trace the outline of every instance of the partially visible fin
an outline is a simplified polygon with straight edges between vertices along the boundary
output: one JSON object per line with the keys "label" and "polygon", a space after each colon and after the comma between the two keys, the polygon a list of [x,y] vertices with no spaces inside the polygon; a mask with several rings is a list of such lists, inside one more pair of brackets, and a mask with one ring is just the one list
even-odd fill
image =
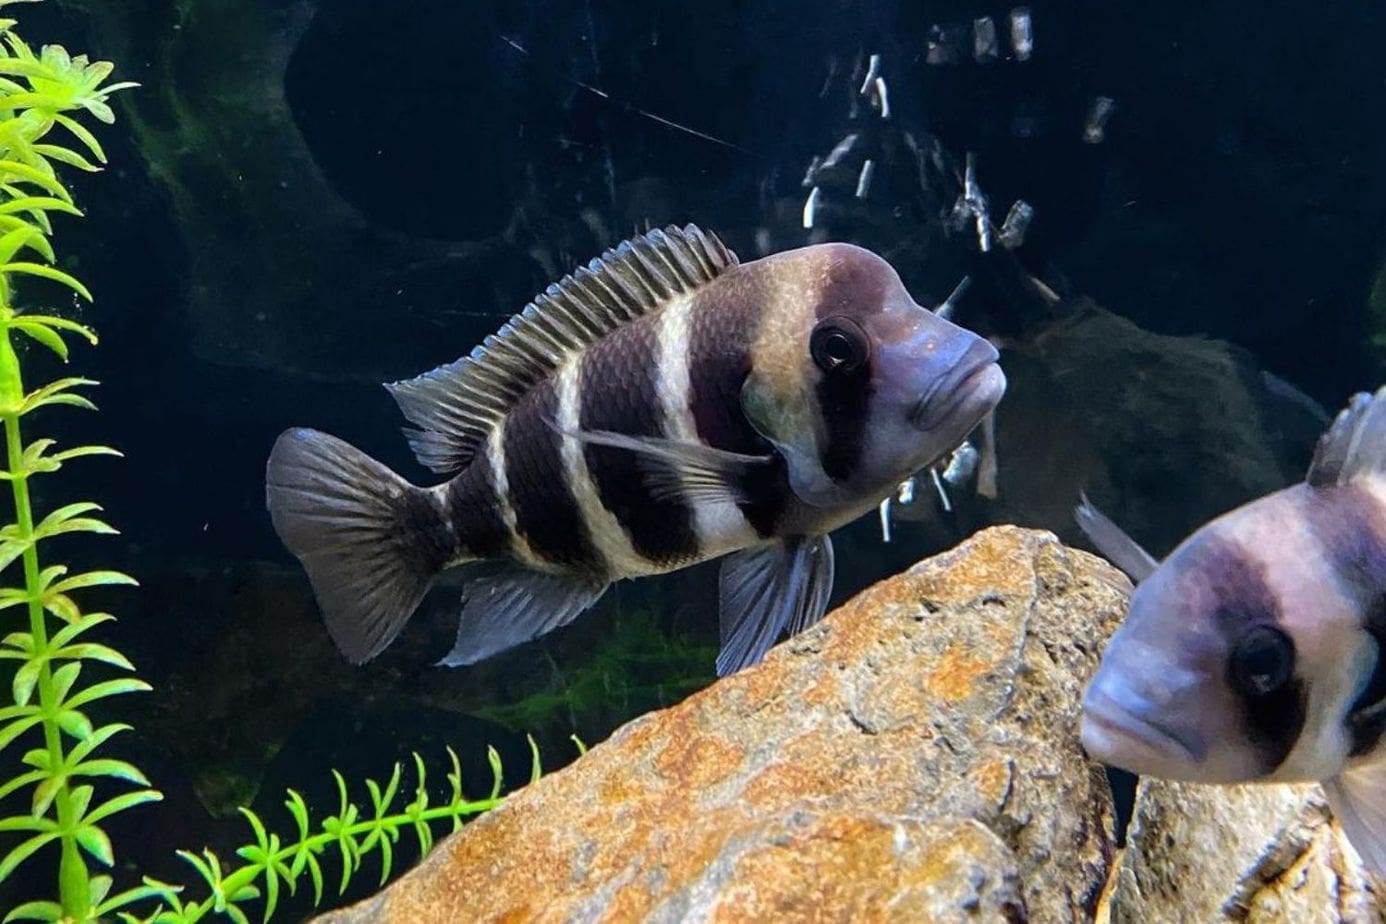
{"label": "partially visible fin", "polygon": [[824,536],[794,538],[763,548],[732,553],[723,560],[719,577],[721,646],[716,665],[718,676],[725,676],[760,661],[786,628],[791,636],[815,624],[824,613],[833,584],[834,554],[830,537]]}
{"label": "partially visible fin", "polygon": [[626,450],[637,453],[648,490],[656,499],[680,499],[696,502],[718,502],[741,503],[748,501],[743,487],[747,473],[757,468],[773,464],[774,456],[742,454],[714,448],[700,443],[645,436],[635,436],[607,431],[581,431],[571,434],[582,442]]}
{"label": "partially visible fin", "polygon": [[478,574],[468,579],[454,648],[437,664],[452,667],[473,664],[502,651],[538,637],[570,622],[598,600],[608,585],[607,581],[562,574],[544,573],[509,564],[477,565]]}
{"label": "partially visible fin", "polygon": [[999,463],[996,434],[996,410],[994,408],[984,416],[972,434],[972,441],[978,452],[979,456],[975,490],[978,495],[994,500],[999,497],[998,482],[998,473]]}
{"label": "partially visible fin", "polygon": [[1320,439],[1305,479],[1309,485],[1316,487],[1345,483],[1360,475],[1372,472],[1386,472],[1386,387],[1373,394],[1359,393],[1352,397],[1347,407],[1339,414]]}
{"label": "partially visible fin", "polygon": [[1386,763],[1378,761],[1346,770],[1323,784],[1332,810],[1347,837],[1366,865],[1379,875],[1386,874]]}
{"label": "partially visible fin", "polygon": [[1324,426],[1329,424],[1330,418],[1327,412],[1319,402],[1290,382],[1266,370],[1261,370],[1262,381],[1267,391],[1293,404]]}
{"label": "partially visible fin", "polygon": [[1136,583],[1148,577],[1158,566],[1157,560],[1143,549],[1140,545],[1090,502],[1085,494],[1081,494],[1081,503],[1074,511],[1075,521],[1101,553]]}
{"label": "partially visible fin", "polygon": [[[327,434],[307,429],[290,429],[279,436],[269,457],[266,474],[267,505],[276,533],[305,567],[332,641],[351,662],[359,664],[373,658],[392,642],[419,604],[449,553],[440,540],[445,533],[441,511],[428,491],[417,488],[349,444]],[[429,531],[435,517],[439,530]]]}
{"label": "partially visible fin", "polygon": [[405,416],[416,428],[405,432],[420,463],[437,473],[450,473],[464,468],[491,430],[527,389],[553,372],[565,359],[631,320],[654,311],[676,296],[692,292],[737,264],[737,257],[714,235],[691,225],[656,229],[622,243],[550,287],[467,356],[418,377],[386,385]]}

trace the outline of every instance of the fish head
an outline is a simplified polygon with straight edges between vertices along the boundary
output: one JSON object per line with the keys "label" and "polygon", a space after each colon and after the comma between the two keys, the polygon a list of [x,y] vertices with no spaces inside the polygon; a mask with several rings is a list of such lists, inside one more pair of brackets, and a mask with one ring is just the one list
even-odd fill
{"label": "fish head", "polygon": [[755,354],[755,366],[743,391],[743,406],[751,423],[785,455],[795,493],[810,504],[850,503],[876,497],[953,450],[1001,399],[1006,386],[995,346],[913,301],[892,266],[874,253],[848,244],[823,244],[790,253],[805,280],[798,298],[789,302],[783,322],[764,325]]}
{"label": "fish head", "polygon": [[1338,773],[1363,746],[1360,716],[1381,698],[1386,677],[1379,669],[1376,621],[1381,619],[1380,583],[1368,571],[1386,566],[1371,523],[1372,498],[1348,498],[1351,489],[1314,490],[1302,485],[1266,496],[1213,521],[1190,536],[1135,589],[1126,618],[1111,639],[1084,697],[1081,739],[1092,758],[1139,774],[1206,783],[1325,780]]}

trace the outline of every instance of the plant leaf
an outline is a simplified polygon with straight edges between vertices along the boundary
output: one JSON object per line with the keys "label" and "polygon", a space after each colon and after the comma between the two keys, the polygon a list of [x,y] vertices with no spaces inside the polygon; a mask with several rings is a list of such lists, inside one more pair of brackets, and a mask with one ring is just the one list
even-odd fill
{"label": "plant leaf", "polygon": [[61,920],[63,916],[63,910],[60,904],[50,901],[31,901],[18,906],[8,913],[3,920],[7,924],[18,921],[30,921],[53,922]]}
{"label": "plant leaf", "polygon": [[77,764],[70,769],[71,776],[103,776],[119,778],[147,787],[150,783],[143,773],[135,766],[125,761],[109,758],[97,758]]}
{"label": "plant leaf", "polygon": [[67,696],[81,671],[81,663],[72,662],[65,664],[53,671],[51,681],[55,700],[59,703],[64,703]]}
{"label": "plant leaf", "polygon": [[97,660],[127,670],[134,670],[134,666],[122,653],[107,646],[95,643],[80,643],[57,649],[53,654],[54,658]]}
{"label": "plant leaf", "polygon": [[108,835],[100,828],[92,824],[88,824],[78,828],[75,836],[79,846],[94,858],[107,867],[114,865],[114,856],[112,846]]}
{"label": "plant leaf", "polygon": [[82,713],[75,710],[63,710],[58,714],[57,722],[62,731],[79,740],[89,739],[93,732],[92,722]]}
{"label": "plant leaf", "polygon": [[66,594],[74,590],[95,586],[112,585],[121,585],[138,586],[138,582],[133,578],[120,572],[109,570],[102,570],[78,574],[54,583],[49,589],[49,593]]}
{"label": "plant leaf", "polygon": [[136,678],[118,678],[101,682],[85,688],[74,694],[67,702],[68,708],[75,708],[105,697],[127,693],[140,692],[149,692],[152,688],[149,684]]}
{"label": "plant leaf", "polygon": [[144,789],[122,794],[98,805],[83,820],[95,823],[138,805],[153,802],[162,801],[163,797],[161,792],[151,789]]}
{"label": "plant leaf", "polygon": [[[68,349],[66,344],[59,335],[46,325],[22,319],[16,319],[9,322],[12,328],[19,330],[37,342],[48,348],[64,361],[68,360]],[[0,272],[4,272],[4,268],[0,268]]]}
{"label": "plant leaf", "polygon": [[19,273],[48,279],[59,283],[71,289],[84,299],[89,302],[94,300],[92,294],[81,282],[71,275],[63,271],[50,266],[28,262],[12,262],[0,267],[0,273]]}
{"label": "plant leaf", "polygon": [[22,665],[16,672],[12,681],[12,693],[15,704],[22,706],[29,703],[39,676],[43,661],[37,660],[31,660]]}

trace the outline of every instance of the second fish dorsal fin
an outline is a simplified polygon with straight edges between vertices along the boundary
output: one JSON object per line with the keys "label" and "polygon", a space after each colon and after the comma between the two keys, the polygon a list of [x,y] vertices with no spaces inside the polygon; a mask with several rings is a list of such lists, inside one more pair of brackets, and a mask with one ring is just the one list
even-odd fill
{"label": "second fish dorsal fin", "polygon": [[677,295],[689,293],[737,264],[737,258],[716,236],[692,225],[653,230],[624,242],[551,286],[467,356],[418,377],[386,385],[406,418],[416,427],[405,432],[419,462],[440,475],[463,469],[497,423],[532,385],[550,375],[564,360],[625,323],[655,310]]}
{"label": "second fish dorsal fin", "polygon": [[1371,395],[1361,393],[1354,395],[1345,409],[1341,411],[1319,441],[1305,480],[1310,486],[1319,487],[1344,483],[1369,472],[1386,473],[1386,387]]}

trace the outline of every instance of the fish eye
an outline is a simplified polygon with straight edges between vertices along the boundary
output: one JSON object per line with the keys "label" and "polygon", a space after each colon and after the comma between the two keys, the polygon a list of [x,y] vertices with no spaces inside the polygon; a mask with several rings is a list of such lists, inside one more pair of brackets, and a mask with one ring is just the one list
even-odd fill
{"label": "fish eye", "polygon": [[1232,680],[1241,691],[1251,696],[1265,696],[1283,687],[1293,677],[1295,653],[1293,642],[1287,634],[1275,627],[1262,625],[1251,628],[1236,644],[1231,654],[1230,669]]}
{"label": "fish eye", "polygon": [[810,340],[810,353],[817,366],[826,373],[842,373],[855,371],[864,365],[867,359],[867,343],[865,334],[856,322],[847,317],[833,317],[821,321],[813,330]]}

